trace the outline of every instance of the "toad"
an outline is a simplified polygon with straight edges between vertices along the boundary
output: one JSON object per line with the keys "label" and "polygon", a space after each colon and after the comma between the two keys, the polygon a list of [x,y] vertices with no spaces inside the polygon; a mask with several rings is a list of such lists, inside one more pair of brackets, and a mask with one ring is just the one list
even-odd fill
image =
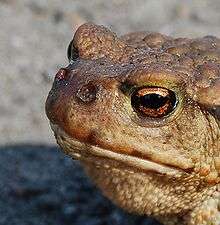
{"label": "toad", "polygon": [[173,38],[159,33],[141,32],[132,33],[119,37],[107,28],[90,23],[86,23],[78,28],[68,48],[69,65],[65,68],[61,68],[56,74],[53,85],[46,102],[46,112],[58,143],[65,153],[76,159],[80,160],[87,174],[109,199],[127,211],[139,214],[152,216],[166,225],[220,225],[220,81],[220,39],[210,36],[195,39],[181,38]]}

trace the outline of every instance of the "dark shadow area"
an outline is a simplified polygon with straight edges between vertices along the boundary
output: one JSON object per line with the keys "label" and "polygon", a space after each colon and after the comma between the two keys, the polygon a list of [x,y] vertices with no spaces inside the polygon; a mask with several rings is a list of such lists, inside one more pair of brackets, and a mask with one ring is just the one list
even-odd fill
{"label": "dark shadow area", "polygon": [[128,214],[115,206],[104,197],[100,193],[91,183],[85,175],[79,164],[60,152],[57,147],[34,145],[17,145],[13,146],[0,146],[0,225],[79,225],[160,225],[153,220]]}

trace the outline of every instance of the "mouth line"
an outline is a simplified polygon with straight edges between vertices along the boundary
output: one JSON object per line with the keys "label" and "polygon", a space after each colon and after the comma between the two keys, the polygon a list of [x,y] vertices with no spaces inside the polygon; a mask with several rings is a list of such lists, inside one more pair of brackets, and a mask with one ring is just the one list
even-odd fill
{"label": "mouth line", "polygon": [[[166,175],[174,177],[179,177],[184,174],[188,174],[190,171],[172,166],[161,163],[160,164],[156,162],[150,160],[145,157],[141,158],[137,156],[126,154],[116,152],[97,146],[88,144],[80,141],[70,136],[63,130],[57,125],[51,123],[51,126],[57,137],[64,137],[67,142],[65,142],[66,146],[60,145],[64,147],[68,148],[68,151],[64,151],[74,158],[84,161],[89,161],[85,158],[93,157],[97,157],[101,159],[104,159],[118,162],[128,166],[132,168],[138,169],[139,171],[150,172],[155,172],[162,175]],[[86,150],[87,154],[85,155],[81,153],[82,149]]]}
{"label": "mouth line", "polygon": [[134,156],[127,154],[119,153],[115,152],[96,146],[89,146],[89,151],[91,155],[117,161],[118,162],[124,163],[124,164],[137,169],[145,172],[150,171],[156,172],[162,175],[178,176],[182,175],[187,172],[181,169],[154,162],[145,158],[144,159],[139,157]]}

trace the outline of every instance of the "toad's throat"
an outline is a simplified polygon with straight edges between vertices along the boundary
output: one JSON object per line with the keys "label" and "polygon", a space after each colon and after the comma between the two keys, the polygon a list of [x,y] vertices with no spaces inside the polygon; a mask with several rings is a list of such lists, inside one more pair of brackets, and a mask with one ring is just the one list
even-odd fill
{"label": "toad's throat", "polygon": [[97,160],[95,159],[99,158],[100,160],[105,159],[118,162],[128,166],[145,172],[150,171],[165,175],[177,177],[190,172],[194,169],[191,167],[185,169],[163,163],[154,162],[154,161],[140,154],[136,154],[134,155],[116,152],[102,147],[93,145],[89,145],[78,140],[70,136],[62,129],[58,125],[50,124],[56,136],[58,143],[64,150],[67,154],[74,158],[77,158],[84,161],[89,161],[96,164]]}

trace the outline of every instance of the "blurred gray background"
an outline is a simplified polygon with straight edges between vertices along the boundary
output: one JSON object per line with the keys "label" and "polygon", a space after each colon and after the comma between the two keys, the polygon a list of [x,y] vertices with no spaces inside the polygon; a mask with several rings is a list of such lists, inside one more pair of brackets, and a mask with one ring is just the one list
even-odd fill
{"label": "blurred gray background", "polygon": [[98,24],[102,24],[110,28],[120,35],[130,31],[145,30],[158,31],[169,35],[189,37],[196,37],[206,35],[215,35],[220,36],[220,31],[219,27],[220,21],[220,0],[163,0],[111,0],[106,1],[100,0],[67,0],[63,1],[59,0],[0,0],[0,74],[0,145],[16,143],[55,143],[54,139],[49,127],[44,111],[44,102],[52,83],[53,77],[58,68],[67,64],[66,49],[77,27],[85,22],[91,21]]}

